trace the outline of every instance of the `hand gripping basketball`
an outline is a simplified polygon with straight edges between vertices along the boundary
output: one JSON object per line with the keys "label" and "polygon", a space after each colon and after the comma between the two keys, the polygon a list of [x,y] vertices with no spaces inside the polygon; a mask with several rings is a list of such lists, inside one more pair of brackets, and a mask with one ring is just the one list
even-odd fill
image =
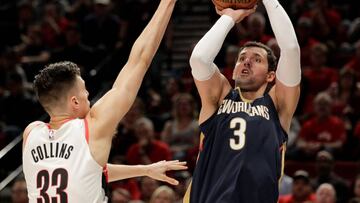
{"label": "hand gripping basketball", "polygon": [[237,9],[248,9],[252,8],[257,4],[258,0],[212,0],[213,4],[215,5],[218,10],[222,10],[226,8],[231,8],[236,10]]}

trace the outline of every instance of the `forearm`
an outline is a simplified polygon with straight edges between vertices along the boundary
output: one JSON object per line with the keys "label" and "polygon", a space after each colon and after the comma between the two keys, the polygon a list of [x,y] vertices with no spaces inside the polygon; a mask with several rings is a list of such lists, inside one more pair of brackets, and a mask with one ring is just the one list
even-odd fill
{"label": "forearm", "polygon": [[277,1],[279,0],[263,0],[264,5],[266,9],[270,22],[273,31],[279,46],[281,50],[288,50],[297,49],[299,46],[297,41],[296,34],[290,19],[286,12],[279,2]]}
{"label": "forearm", "polygon": [[295,31],[292,24],[290,19],[285,11],[278,1],[279,0],[263,0],[264,5],[268,14],[272,29],[276,38],[278,44],[281,51],[278,67],[276,74],[277,78],[287,86],[295,86],[299,84],[301,79],[300,56],[300,50]]}
{"label": "forearm", "polygon": [[197,44],[194,49],[191,56],[190,61],[193,76],[198,80],[205,80],[209,79],[216,70],[216,66],[213,62],[216,56],[219,52],[226,37],[229,31],[231,30],[235,23],[233,19],[227,15],[223,15],[215,24],[204,36]]}
{"label": "forearm", "polygon": [[147,168],[149,168],[145,165],[131,165],[133,166],[127,165],[121,165],[107,164],[108,172],[108,181],[111,182],[120,180],[125,179],[136,177],[145,176],[147,175]]}

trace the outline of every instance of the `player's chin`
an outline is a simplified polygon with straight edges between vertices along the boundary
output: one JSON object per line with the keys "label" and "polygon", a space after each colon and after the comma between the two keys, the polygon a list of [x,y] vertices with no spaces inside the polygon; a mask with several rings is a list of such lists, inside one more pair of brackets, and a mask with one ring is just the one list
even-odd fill
{"label": "player's chin", "polygon": [[237,76],[239,77],[235,77],[234,80],[237,85],[237,83],[242,84],[247,84],[251,82],[251,79],[250,78],[245,76],[246,77],[242,76]]}

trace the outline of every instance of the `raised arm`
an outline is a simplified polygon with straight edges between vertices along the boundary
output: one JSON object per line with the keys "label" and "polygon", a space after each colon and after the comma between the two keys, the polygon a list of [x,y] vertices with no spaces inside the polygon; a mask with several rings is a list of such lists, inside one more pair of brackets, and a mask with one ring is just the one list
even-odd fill
{"label": "raised arm", "polygon": [[270,92],[271,95],[277,107],[279,113],[279,117],[282,125],[285,130],[288,131],[290,126],[291,120],[297,105],[299,99],[300,91],[301,70],[300,65],[300,50],[293,26],[286,12],[277,0],[263,0],[264,5],[268,14],[271,25],[280,49],[280,56],[276,73],[276,83],[274,88]]}
{"label": "raised arm", "polygon": [[221,16],[211,29],[204,35],[202,39],[198,42],[193,51],[190,60],[190,65],[192,69],[192,74],[195,80],[196,85],[201,98],[202,106],[199,121],[201,123],[213,114],[216,110],[221,99],[231,88],[230,84],[220,72],[214,62],[215,57],[217,56],[227,35],[234,25],[242,20],[247,16],[255,11],[255,9],[243,10],[235,10],[229,8],[216,12]]}
{"label": "raised arm", "polygon": [[[133,103],[140,87],[145,74],[148,69],[155,54],[158,48],[167,26],[171,15],[175,5],[176,0],[161,0],[161,1],[153,17],[135,42],[133,46],[127,62],[118,75],[113,85],[112,89],[107,92],[102,98],[97,101],[91,109],[87,118],[89,122],[90,140],[90,148],[94,157],[100,164],[105,165],[110,147],[112,136],[119,122],[127,112]],[[97,149],[101,149],[107,153],[104,153]],[[98,142],[91,142],[95,140]]]}

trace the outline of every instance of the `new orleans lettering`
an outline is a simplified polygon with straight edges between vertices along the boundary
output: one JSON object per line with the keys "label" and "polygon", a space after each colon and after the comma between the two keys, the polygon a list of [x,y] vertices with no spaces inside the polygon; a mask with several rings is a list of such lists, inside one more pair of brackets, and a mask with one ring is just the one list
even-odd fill
{"label": "new orleans lettering", "polygon": [[246,102],[237,102],[230,100],[224,100],[222,104],[219,108],[217,113],[218,115],[224,113],[228,114],[232,113],[243,112],[247,113],[250,116],[259,116],[263,117],[268,120],[270,119],[269,112],[268,108],[267,107],[263,105],[251,106],[251,104]]}

